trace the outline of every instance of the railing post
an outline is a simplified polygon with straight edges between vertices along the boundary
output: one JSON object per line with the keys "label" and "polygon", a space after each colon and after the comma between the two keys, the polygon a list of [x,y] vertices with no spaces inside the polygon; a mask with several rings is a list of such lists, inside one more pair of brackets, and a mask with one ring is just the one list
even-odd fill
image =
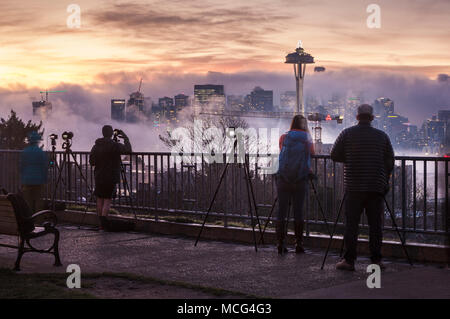
{"label": "railing post", "polygon": [[449,176],[450,178],[449,169],[449,165],[450,161],[446,159],[445,164],[445,207],[446,221],[445,230],[447,234],[448,242],[449,240],[448,244],[450,245],[450,222],[449,203]]}
{"label": "railing post", "polygon": [[406,175],[406,171],[405,160],[403,159],[401,163],[402,167],[402,182],[401,180],[402,186],[402,224],[403,236],[405,239],[406,219]]}

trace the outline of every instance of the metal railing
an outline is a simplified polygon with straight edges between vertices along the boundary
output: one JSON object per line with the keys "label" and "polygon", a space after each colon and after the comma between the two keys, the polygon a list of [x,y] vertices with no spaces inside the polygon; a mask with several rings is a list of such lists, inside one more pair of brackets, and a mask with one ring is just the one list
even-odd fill
{"label": "metal railing", "polygon": [[[130,212],[130,198],[134,209],[139,216],[147,218],[197,222],[204,217],[223,168],[225,164],[208,162],[205,154],[194,154],[175,156],[171,153],[133,153],[122,157],[124,172],[130,188],[130,193],[124,186],[123,180],[119,183],[113,204],[114,208],[124,213]],[[442,244],[449,233],[449,165],[450,159],[434,157],[409,157],[401,156],[395,158],[395,167],[391,180],[391,189],[386,198],[394,212],[397,224],[402,232],[411,241]],[[49,170],[49,177],[44,196],[49,200],[55,195],[55,201],[65,202],[68,207],[95,205],[91,191],[94,187],[94,172],[88,161],[89,152],[72,152],[74,158],[70,158],[63,167],[61,181],[55,191],[56,179],[66,153],[57,151],[53,154],[49,153],[49,158],[53,158]],[[230,165],[208,221],[226,227],[237,225],[247,227],[251,225],[246,189],[244,169],[242,164],[235,163]],[[343,195],[343,168],[341,164],[333,162],[328,155],[318,155],[313,157],[313,169],[317,175],[316,187],[328,224],[334,223]],[[255,157],[247,155],[261,223],[266,222],[277,194],[274,175],[264,174],[264,165],[270,164],[266,156],[259,155]],[[19,163],[20,151],[0,150],[0,186],[12,192],[18,191],[20,187]],[[306,232],[326,233],[325,221],[321,213],[317,202],[311,190],[306,200]],[[386,210],[384,217],[383,226],[386,238],[397,240],[390,218]],[[367,220],[364,214],[360,224],[363,234],[367,234]],[[343,220],[339,220],[338,233],[343,231]]]}

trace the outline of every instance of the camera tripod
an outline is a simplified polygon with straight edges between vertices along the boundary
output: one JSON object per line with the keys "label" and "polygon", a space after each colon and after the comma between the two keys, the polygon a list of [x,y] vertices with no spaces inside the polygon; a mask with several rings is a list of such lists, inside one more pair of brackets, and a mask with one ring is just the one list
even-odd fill
{"label": "camera tripod", "polygon": [[[328,234],[332,235],[331,234],[327,220],[323,209],[316,189],[312,178],[309,178],[311,186],[313,190],[316,199],[327,229]],[[265,233],[267,227],[272,217],[275,206],[278,200],[278,196],[277,196],[274,201],[272,205],[270,213],[268,217],[264,226],[260,242],[261,241]],[[290,208],[287,215],[286,224],[284,228],[286,231],[285,237],[287,234],[287,228],[289,222]]]}
{"label": "camera tripod", "polygon": [[[253,210],[254,209],[255,216],[259,227],[259,231],[262,239],[262,232],[260,220],[258,214],[256,201],[250,176],[249,163],[249,159],[244,155],[244,171],[246,183],[247,195],[247,200],[251,217],[252,231],[254,242],[255,251],[257,252],[257,243],[255,229]],[[196,247],[199,240],[203,230],[208,217],[216,198],[225,175],[230,164],[228,160],[223,170],[218,184],[216,188],[213,196],[210,202],[209,207],[206,214],[199,232],[194,245]],[[234,150],[236,150],[237,140],[235,140],[234,145]],[[241,164],[239,162],[239,167]]]}
{"label": "camera tripod", "polygon": [[[137,220],[137,217],[135,209],[131,195],[131,189],[127,179],[126,172],[122,159],[120,159],[120,174],[122,183],[128,196],[125,196],[128,206],[132,211],[134,215],[134,219]],[[118,134],[114,134],[114,139],[113,137],[114,142],[118,143]],[[120,198],[119,196],[119,200],[120,202]]]}
{"label": "camera tripod", "polygon": [[[70,181],[71,171],[71,163],[74,163],[84,183],[85,183],[90,196],[89,200],[86,198],[86,205],[81,222],[80,221],[79,227],[80,229],[83,222],[89,206],[89,204],[94,196],[93,195],[93,191],[89,184],[87,179],[83,173],[82,169],[77,160],[71,149],[71,142],[68,138],[63,144],[62,147],[64,150],[62,161],[59,166],[56,160],[56,155],[55,151],[56,147],[52,140],[52,160],[58,173],[58,175],[54,187],[51,201],[52,205],[52,210],[55,211],[55,206],[56,194],[61,181],[66,187],[68,184],[69,192],[71,186]],[[67,185],[63,178],[63,171],[66,166],[68,167],[69,182]]]}
{"label": "camera tripod", "polygon": [[[411,260],[406,248],[405,238],[402,236],[399,230],[393,213],[389,206],[385,196],[383,196],[383,199],[392,221],[392,223],[398,235],[401,242],[402,248],[405,254],[410,265],[413,266],[412,260]],[[324,257],[321,267],[321,270],[323,270],[329,250],[331,246],[333,238],[336,228],[342,209],[344,203],[347,196],[347,193],[345,193],[341,202],[336,220],[334,224],[332,233],[330,234],[330,238]],[[343,249],[344,245],[344,240],[341,247],[340,256],[342,256]]]}

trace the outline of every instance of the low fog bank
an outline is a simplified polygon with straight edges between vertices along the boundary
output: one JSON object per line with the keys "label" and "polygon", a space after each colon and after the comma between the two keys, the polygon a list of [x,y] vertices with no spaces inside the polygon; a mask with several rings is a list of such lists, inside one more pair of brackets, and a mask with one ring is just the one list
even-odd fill
{"label": "low fog bank", "polygon": [[[113,122],[110,118],[110,98],[127,98],[131,92],[136,91],[140,76],[144,78],[142,91],[146,97],[150,96],[156,104],[159,97],[176,95],[182,93],[192,96],[194,84],[224,84],[226,94],[247,94],[256,86],[274,90],[274,104],[279,105],[279,94],[287,90],[294,90],[293,74],[287,73],[251,72],[228,74],[210,72],[204,75],[192,74],[179,75],[175,74],[132,75],[128,74],[101,75],[97,84],[90,86],[63,83],[48,89],[55,90],[66,90],[65,93],[50,94],[49,99],[53,105],[53,115],[44,122],[45,134],[44,143],[50,133],[60,134],[66,130],[74,132],[73,150],[90,150],[96,138],[101,137],[101,128],[105,123],[124,130],[129,136],[135,151],[168,151],[157,136],[166,130],[165,125],[155,128],[151,122],[135,124]],[[305,83],[305,98],[313,96],[321,103],[326,103],[332,96],[337,94],[345,98],[357,95],[370,104],[376,97],[385,96],[394,100],[396,112],[408,117],[412,123],[420,126],[423,120],[441,109],[449,109],[450,91],[448,80],[432,80],[419,75],[373,71],[364,71],[350,68],[337,71],[308,74]],[[7,88],[0,88],[0,117],[5,118],[9,115],[10,109],[14,109],[22,119],[36,121],[32,116],[31,101],[40,99],[39,91],[44,88],[28,87],[18,84]],[[280,134],[288,130],[289,120],[283,119],[245,118],[250,127],[271,129],[278,128]],[[328,123],[323,125],[323,134],[322,139],[324,143],[332,143],[343,126]],[[188,118],[191,111],[187,110],[179,114],[180,126],[189,125]],[[58,150],[61,143],[59,139]]]}

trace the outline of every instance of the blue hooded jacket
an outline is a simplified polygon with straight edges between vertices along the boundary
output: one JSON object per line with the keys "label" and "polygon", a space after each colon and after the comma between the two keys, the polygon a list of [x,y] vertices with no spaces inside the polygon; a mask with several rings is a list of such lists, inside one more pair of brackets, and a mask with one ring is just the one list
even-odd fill
{"label": "blue hooded jacket", "polygon": [[37,143],[32,143],[22,151],[20,155],[20,160],[19,164],[20,168],[21,181],[22,185],[42,185],[47,183],[48,165],[49,163],[47,154],[39,147]]}

